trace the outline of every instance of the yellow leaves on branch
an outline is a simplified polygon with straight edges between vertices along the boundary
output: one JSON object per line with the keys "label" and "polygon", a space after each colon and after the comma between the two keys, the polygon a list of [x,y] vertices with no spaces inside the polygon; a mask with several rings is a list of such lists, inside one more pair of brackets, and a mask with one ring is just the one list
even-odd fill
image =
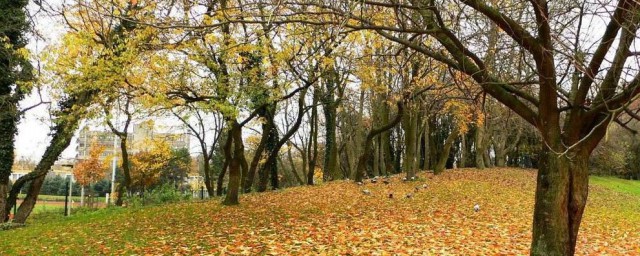
{"label": "yellow leaves on branch", "polygon": [[148,147],[144,147],[144,150],[138,152],[132,155],[130,159],[131,165],[131,174],[132,182],[135,187],[146,188],[157,183],[163,170],[166,169],[172,156],[171,148],[167,142],[161,139],[149,139],[142,142]]}

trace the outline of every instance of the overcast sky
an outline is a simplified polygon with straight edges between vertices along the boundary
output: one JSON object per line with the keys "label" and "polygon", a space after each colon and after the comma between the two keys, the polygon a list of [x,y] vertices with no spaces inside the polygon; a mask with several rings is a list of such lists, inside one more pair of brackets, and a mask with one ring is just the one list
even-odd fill
{"label": "overcast sky", "polygon": [[[49,143],[50,123],[47,107],[46,105],[42,105],[27,112],[20,122],[18,129],[18,134],[16,140],[16,158],[26,157],[38,161]],[[30,42],[27,47],[32,53],[36,60],[39,53],[45,49],[47,45],[56,43],[64,31],[64,27],[53,19],[39,13],[35,22],[36,30],[43,38],[38,38],[34,36],[30,36]],[[40,102],[39,95],[35,91],[20,104],[22,108],[28,107]],[[71,150],[66,150],[62,157],[72,157],[76,154]],[[39,9],[31,1],[29,8],[33,14]],[[47,2],[53,4],[61,2],[56,0]],[[38,63],[34,61],[34,65],[37,67]],[[47,97],[46,91],[43,96]]]}

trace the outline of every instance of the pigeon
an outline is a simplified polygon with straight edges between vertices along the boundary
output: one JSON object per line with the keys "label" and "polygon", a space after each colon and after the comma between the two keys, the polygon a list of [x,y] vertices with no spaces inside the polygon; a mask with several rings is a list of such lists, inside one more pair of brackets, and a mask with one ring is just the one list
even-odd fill
{"label": "pigeon", "polygon": [[420,188],[421,187],[417,186],[415,188],[415,192],[418,192]]}
{"label": "pigeon", "polygon": [[390,182],[388,179],[384,179],[383,182],[383,183],[387,185],[391,183]]}
{"label": "pigeon", "polygon": [[409,181],[408,180],[405,176],[403,179],[403,182]]}
{"label": "pigeon", "polygon": [[480,208],[479,204],[475,204],[474,207],[474,211],[477,212],[481,209]]}
{"label": "pigeon", "polygon": [[427,184],[423,184],[422,187],[424,189],[425,189],[429,186]]}
{"label": "pigeon", "polygon": [[377,179],[376,178],[372,178],[374,179],[371,179],[371,183],[375,183],[373,184],[377,183]]}
{"label": "pigeon", "polygon": [[371,192],[369,190],[365,189],[366,190],[362,190],[362,193],[365,195],[371,195]]}
{"label": "pigeon", "polygon": [[364,183],[362,182],[357,182],[356,184],[360,186],[364,185]]}
{"label": "pigeon", "polygon": [[393,199],[393,193],[389,193],[388,198]]}
{"label": "pigeon", "polygon": [[413,196],[414,195],[410,193],[406,195],[406,198],[411,199]]}

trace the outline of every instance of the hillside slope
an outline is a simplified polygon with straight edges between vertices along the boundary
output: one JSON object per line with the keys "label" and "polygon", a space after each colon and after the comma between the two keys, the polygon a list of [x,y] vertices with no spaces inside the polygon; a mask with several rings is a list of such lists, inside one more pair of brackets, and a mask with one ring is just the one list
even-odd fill
{"label": "hillside slope", "polygon": [[[55,221],[49,224],[35,224],[29,227],[0,233],[0,255],[29,254],[186,254],[293,254],[298,255],[321,254],[332,255],[341,254],[384,255],[396,253],[401,255],[430,254],[480,255],[495,254],[528,254],[535,184],[535,172],[530,170],[508,169],[475,170],[465,169],[446,172],[439,176],[421,172],[419,181],[403,183],[396,176],[388,186],[381,182],[360,186],[348,181],[334,182],[312,187],[298,187],[282,191],[242,196],[240,206],[223,207],[216,201],[187,203],[137,209],[116,209]],[[581,255],[640,255],[640,197],[606,188],[600,185],[592,185],[589,200],[579,238],[577,252]],[[476,203],[480,205],[479,213],[472,210]],[[372,194],[364,195],[363,189],[369,190]]]}

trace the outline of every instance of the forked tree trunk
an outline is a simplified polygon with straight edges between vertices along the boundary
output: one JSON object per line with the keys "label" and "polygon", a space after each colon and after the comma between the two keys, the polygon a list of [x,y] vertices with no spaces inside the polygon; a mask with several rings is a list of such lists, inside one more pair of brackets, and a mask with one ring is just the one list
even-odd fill
{"label": "forked tree trunk", "polygon": [[541,153],[537,181],[533,231],[532,255],[571,255],[575,254],[575,248],[579,227],[584,211],[588,194],[588,165],[589,153],[585,150],[573,152],[559,157],[557,153],[547,150]]}
{"label": "forked tree trunk", "polygon": [[393,120],[379,128],[372,129],[367,135],[364,142],[362,154],[359,156],[358,161],[355,178],[355,182],[360,182],[363,180],[366,170],[367,160],[371,158],[373,150],[371,146],[373,138],[377,136],[383,132],[388,130],[396,126],[401,120],[404,113],[404,105],[403,100],[399,100],[396,104],[398,109],[398,112]]}
{"label": "forked tree trunk", "polygon": [[46,175],[43,175],[38,177],[32,181],[29,187],[28,192],[25,198],[18,209],[13,221],[15,223],[25,223],[27,218],[31,213],[34,208],[37,201],[37,198],[39,194]]}
{"label": "forked tree trunk", "polygon": [[436,165],[434,169],[434,174],[439,174],[443,172],[446,166],[446,163],[449,157],[450,150],[456,138],[457,138],[458,134],[457,128],[454,128],[449,135],[448,135],[444,145],[443,149]]}

